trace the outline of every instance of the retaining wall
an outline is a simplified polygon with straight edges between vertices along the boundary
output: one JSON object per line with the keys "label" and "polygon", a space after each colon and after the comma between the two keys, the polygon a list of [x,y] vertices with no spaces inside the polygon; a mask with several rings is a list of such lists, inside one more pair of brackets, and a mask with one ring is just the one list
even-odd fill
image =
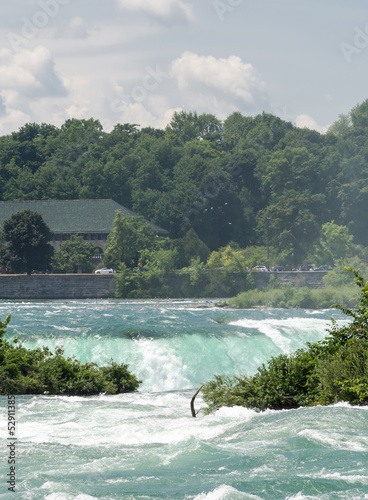
{"label": "retaining wall", "polygon": [[99,299],[103,298],[114,297],[115,293],[115,280],[113,275],[95,275],[72,274],[68,275],[0,275],[0,299],[9,299],[13,300],[22,299],[41,299],[45,300],[60,299]]}
{"label": "retaining wall", "polygon": [[271,276],[275,276],[276,279],[281,282],[282,285],[289,285],[294,288],[309,287],[307,288],[318,289],[324,288],[325,285],[322,278],[327,274],[327,271],[282,271],[280,272],[253,272],[252,275],[255,281],[257,288],[264,289],[268,284]]}
{"label": "retaining wall", "polygon": [[[0,299],[19,300],[26,300],[35,299],[44,300],[67,299],[94,299],[113,298],[115,294],[115,277],[111,275],[76,274],[68,275],[0,275]],[[305,286],[312,288],[323,288],[324,284],[322,279],[326,272],[254,272],[252,275],[258,288],[264,289],[268,284],[272,275],[283,284],[297,288]],[[173,279],[178,288],[183,277],[170,273],[170,284],[174,286]],[[244,289],[244,282],[241,276],[235,272],[234,276],[238,285],[239,292]]]}

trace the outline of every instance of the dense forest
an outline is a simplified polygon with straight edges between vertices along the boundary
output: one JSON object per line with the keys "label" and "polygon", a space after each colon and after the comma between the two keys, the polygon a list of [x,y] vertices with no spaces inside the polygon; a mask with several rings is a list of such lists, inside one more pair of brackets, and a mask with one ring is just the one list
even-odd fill
{"label": "dense forest", "polygon": [[175,113],[166,129],[142,128],[135,124],[117,124],[111,132],[104,132],[98,120],[68,120],[60,128],[47,124],[27,124],[12,134],[0,137],[0,200],[111,198],[169,231],[171,238],[181,238],[192,228],[211,251],[233,242],[242,247],[258,245],[272,246],[276,252],[284,252],[298,265],[302,263],[319,237],[322,225],[330,222],[347,227],[356,245],[368,246],[367,214],[368,206],[368,99],[338,119],[325,135],[308,129],[296,128],[293,124],[267,113],[252,117],[235,112],[222,122],[213,115],[184,112]]}

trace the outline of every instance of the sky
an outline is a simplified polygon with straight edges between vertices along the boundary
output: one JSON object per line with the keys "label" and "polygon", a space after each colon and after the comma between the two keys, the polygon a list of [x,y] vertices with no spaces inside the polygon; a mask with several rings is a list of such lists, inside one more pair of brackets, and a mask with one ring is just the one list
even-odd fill
{"label": "sky", "polygon": [[340,116],[368,98],[367,78],[368,44],[368,11],[367,0],[187,0],[18,0],[0,3],[0,135],[9,134],[27,123],[50,123],[59,127],[68,119],[99,119],[105,131],[110,131],[118,123],[130,123],[145,127],[165,128],[174,112],[182,110],[213,114],[222,121],[234,111],[253,116],[263,112],[272,113],[299,126],[325,132]]}

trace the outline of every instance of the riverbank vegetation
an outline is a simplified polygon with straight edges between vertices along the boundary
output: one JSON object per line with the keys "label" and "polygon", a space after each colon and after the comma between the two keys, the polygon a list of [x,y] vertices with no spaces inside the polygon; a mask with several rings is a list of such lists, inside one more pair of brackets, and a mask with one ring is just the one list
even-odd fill
{"label": "riverbank vegetation", "polygon": [[[265,259],[255,265],[282,265],[290,268],[308,263],[311,256],[318,258],[321,264],[333,264],[334,250],[321,245],[317,256],[315,248],[322,238],[333,239],[338,247],[345,230],[325,227],[332,222],[341,227],[346,227],[355,245],[368,247],[368,235],[365,216],[368,204],[367,140],[368,104],[366,100],[338,119],[325,134],[300,128],[271,114],[248,116],[235,112],[222,121],[212,114],[198,114],[193,111],[176,112],[165,129],[141,128],[135,124],[118,124],[109,132],[104,131],[99,121],[94,119],[69,119],[60,127],[48,124],[28,123],[12,134],[0,137],[0,201],[16,200],[110,198],[168,231],[171,239],[182,239],[191,228],[211,252],[235,244],[242,248],[258,246],[267,247]],[[348,243],[344,253],[350,253]]]}
{"label": "riverbank vegetation", "polygon": [[118,364],[112,361],[108,366],[100,367],[93,363],[82,363],[74,358],[64,358],[63,349],[58,347],[53,354],[47,347],[30,350],[21,346],[15,337],[11,343],[5,337],[7,327],[11,318],[9,314],[5,321],[0,321],[0,394],[39,394],[62,395],[93,395],[101,393],[113,394],[137,390],[141,382],[129,371],[127,364]]}
{"label": "riverbank vegetation", "polygon": [[[119,271],[116,277],[116,297],[121,298],[202,298],[234,297],[221,304],[236,308],[269,307],[327,308],[336,303],[352,306],[354,291],[350,274],[345,270],[345,266],[353,266],[359,269],[362,274],[368,274],[368,267],[359,253],[360,249],[355,249],[351,242],[351,237],[345,228],[332,223],[327,225],[330,235],[340,234],[341,238],[322,238],[321,245],[315,251],[323,249],[324,256],[329,253],[336,255],[335,268],[324,277],[324,289],[311,289],[307,287],[293,288],[284,284],[274,275],[270,276],[268,287],[261,290],[256,287],[255,275],[258,271],[254,269],[257,262],[265,262],[270,249],[263,246],[241,248],[234,242],[211,253],[191,228],[182,239],[157,238],[148,223],[135,217],[125,217],[118,212],[106,246],[105,259],[106,265]],[[346,252],[347,246],[359,255],[351,258],[338,258]]]}
{"label": "riverbank vegetation", "polygon": [[307,287],[297,288],[292,288],[290,285],[276,288],[271,287],[266,290],[255,289],[241,293],[235,297],[228,300],[224,305],[234,308],[238,308],[245,309],[257,307],[284,308],[321,309],[325,309],[330,307],[334,304],[339,303],[353,307],[356,302],[354,299],[354,288],[350,286],[345,286],[340,288],[330,287],[319,289],[312,289]]}
{"label": "riverbank vegetation", "polygon": [[294,288],[282,285],[275,277],[271,277],[269,284],[264,290],[254,289],[242,292],[223,303],[222,306],[227,306],[235,308],[251,308],[258,307],[287,308],[324,309],[328,308],[335,304],[341,304],[347,307],[356,307],[358,303],[356,296],[354,283],[352,283],[351,274],[348,270],[350,268],[358,268],[361,275],[368,277],[368,266],[358,258],[349,258],[336,261],[336,266],[323,277],[324,288],[314,289],[306,287]]}
{"label": "riverbank vegetation", "polygon": [[254,376],[237,376],[233,377],[218,375],[205,384],[202,390],[208,413],[222,406],[238,405],[261,410],[269,409],[288,409],[321,404],[325,405],[345,401],[354,404],[368,404],[368,283],[354,269],[347,269],[355,275],[355,282],[359,289],[358,306],[354,309],[341,306],[336,306],[352,320],[348,325],[339,327],[334,319],[328,331],[329,335],[324,340],[314,343],[308,343],[307,347],[289,355],[283,354],[273,357],[259,368]]}
{"label": "riverbank vegetation", "polygon": [[[367,144],[368,104],[368,99],[337,120],[325,134],[300,128],[273,115],[265,113],[252,117],[236,112],[221,121],[213,115],[182,111],[175,113],[165,129],[141,128],[135,124],[117,124],[111,132],[105,132],[98,120],[68,119],[60,128],[46,124],[27,124],[11,134],[0,138],[0,201],[16,200],[110,198],[137,213],[141,217],[125,217],[118,215],[104,252],[103,266],[119,270],[116,295],[123,298],[148,297],[230,297],[242,292],[250,292],[233,300],[234,307],[249,307],[255,305],[315,307],[318,301],[320,307],[328,306],[329,300],[345,302],[345,298],[336,296],[336,290],[327,289],[323,292],[277,290],[272,282],[266,296],[253,290],[255,285],[250,269],[256,266],[279,267],[291,270],[307,264],[335,266],[338,261],[349,256],[358,258],[360,263],[368,262],[368,232],[366,227],[368,200]],[[34,244],[35,238],[30,230],[21,245],[13,245],[5,222],[0,237],[0,267],[3,272],[25,272],[54,270],[58,272],[90,272],[94,248],[77,237],[62,243],[52,258],[51,251],[44,258]],[[168,238],[157,237],[145,219],[167,230]],[[38,261],[26,259],[20,246],[36,256]],[[241,290],[233,272],[242,274],[244,286]],[[181,276],[180,287],[173,278],[173,273]]]}

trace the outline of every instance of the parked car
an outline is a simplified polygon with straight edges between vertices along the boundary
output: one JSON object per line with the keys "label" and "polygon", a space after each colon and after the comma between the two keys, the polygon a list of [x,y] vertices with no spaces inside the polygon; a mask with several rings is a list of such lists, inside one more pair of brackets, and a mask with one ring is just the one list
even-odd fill
{"label": "parked car", "polygon": [[114,269],[110,268],[102,268],[97,270],[96,269],[95,274],[112,274],[117,272]]}
{"label": "parked car", "polygon": [[263,272],[268,272],[268,270],[266,266],[256,266],[252,268],[254,269],[252,270]]}
{"label": "parked car", "polygon": [[300,267],[300,271],[313,271],[313,266],[309,265],[304,265]]}
{"label": "parked car", "polygon": [[281,266],[274,266],[274,267],[270,269],[273,271],[285,271],[285,267]]}
{"label": "parked car", "polygon": [[332,271],[333,269],[326,265],[327,266],[321,266],[313,270],[318,271]]}

